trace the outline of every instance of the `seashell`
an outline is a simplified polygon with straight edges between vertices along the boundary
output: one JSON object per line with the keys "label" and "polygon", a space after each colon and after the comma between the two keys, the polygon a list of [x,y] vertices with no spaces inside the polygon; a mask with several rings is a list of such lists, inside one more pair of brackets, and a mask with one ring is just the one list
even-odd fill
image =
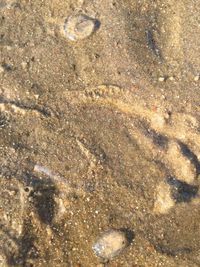
{"label": "seashell", "polygon": [[106,261],[107,261],[117,256],[121,253],[122,253],[125,248],[129,246],[133,239],[133,234],[131,231],[124,229],[120,230],[116,230],[112,229],[105,232],[100,236],[92,247],[96,255],[97,256]]}
{"label": "seashell", "polygon": [[84,14],[79,13],[74,15],[69,16],[65,22],[64,27],[64,33],[66,37],[70,40],[75,41],[84,39],[88,37],[98,29],[100,25],[100,23],[99,21]]}

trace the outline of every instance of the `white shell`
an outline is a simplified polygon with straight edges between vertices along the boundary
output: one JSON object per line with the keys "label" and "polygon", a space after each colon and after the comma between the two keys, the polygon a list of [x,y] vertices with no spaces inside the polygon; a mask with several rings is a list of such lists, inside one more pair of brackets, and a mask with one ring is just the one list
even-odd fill
{"label": "white shell", "polygon": [[130,241],[129,239],[126,232],[121,230],[111,230],[104,232],[98,239],[92,247],[96,255],[101,258],[105,260],[109,260],[120,254],[130,243],[132,239],[132,237]]}
{"label": "white shell", "polygon": [[65,36],[70,40],[75,41],[83,39],[89,37],[94,31],[98,29],[99,25],[99,24],[98,20],[92,18],[86,15],[78,13],[69,17],[68,18],[65,23],[64,28]]}

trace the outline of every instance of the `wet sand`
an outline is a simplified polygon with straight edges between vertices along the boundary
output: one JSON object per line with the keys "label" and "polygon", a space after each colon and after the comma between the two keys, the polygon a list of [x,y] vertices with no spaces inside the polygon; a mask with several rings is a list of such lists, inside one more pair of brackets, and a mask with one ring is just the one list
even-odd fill
{"label": "wet sand", "polygon": [[[122,1],[99,0],[11,1],[0,1],[0,170],[0,266],[28,266],[117,267],[158,267],[193,267],[200,266],[199,248],[200,244],[200,202],[199,195],[200,173],[200,95],[199,22],[200,8],[197,0],[137,1],[126,0]],[[95,254],[92,247],[101,234],[109,229],[126,229],[132,231],[134,237],[130,245],[116,257],[104,264]],[[86,38],[72,42],[66,36],[63,28],[67,18],[79,11],[99,21],[100,25],[96,31]]]}

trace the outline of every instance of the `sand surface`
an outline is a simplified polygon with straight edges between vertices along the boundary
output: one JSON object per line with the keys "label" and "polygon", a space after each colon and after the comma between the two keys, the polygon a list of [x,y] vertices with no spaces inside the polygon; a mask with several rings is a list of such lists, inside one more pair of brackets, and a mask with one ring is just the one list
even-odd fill
{"label": "sand surface", "polygon": [[[158,267],[200,267],[200,192],[200,37],[200,6],[198,0],[143,0],[139,1],[125,0],[33,0],[1,0],[0,5],[0,266],[51,267]],[[130,246],[114,259],[104,264],[93,252],[92,246],[101,233],[110,229],[123,229],[133,231],[134,238]],[[67,18],[79,11],[99,21],[99,28],[87,38],[71,42],[66,36],[63,28]]]}

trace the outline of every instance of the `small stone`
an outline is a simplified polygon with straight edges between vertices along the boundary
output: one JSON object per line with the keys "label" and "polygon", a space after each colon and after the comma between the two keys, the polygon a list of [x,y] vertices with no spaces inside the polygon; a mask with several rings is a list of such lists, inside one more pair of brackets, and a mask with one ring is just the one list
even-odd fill
{"label": "small stone", "polygon": [[38,94],[34,94],[35,99],[39,99],[39,95]]}
{"label": "small stone", "polygon": [[158,80],[160,82],[164,82],[165,80],[165,78],[163,77],[159,77]]}
{"label": "small stone", "polygon": [[4,71],[4,69],[1,65],[0,67],[0,73],[3,73]]}
{"label": "small stone", "polygon": [[167,78],[171,81],[174,81],[175,80],[174,76],[170,76]]}
{"label": "small stone", "polygon": [[25,70],[26,69],[28,64],[26,64],[28,63],[23,61],[21,64],[23,70],[24,69]]}
{"label": "small stone", "polygon": [[116,230],[112,229],[105,232],[100,236],[92,247],[96,255],[105,261],[107,261],[117,256],[118,255],[132,242],[133,238],[133,234],[131,231],[127,230]]}
{"label": "small stone", "polygon": [[71,16],[69,16],[64,25],[64,31],[65,35],[69,40],[74,41],[75,41],[87,38],[88,37],[98,29],[100,25],[99,21],[86,15],[82,14],[76,14]]}
{"label": "small stone", "polygon": [[199,81],[200,77],[200,75],[197,75],[194,77],[194,81]]}

